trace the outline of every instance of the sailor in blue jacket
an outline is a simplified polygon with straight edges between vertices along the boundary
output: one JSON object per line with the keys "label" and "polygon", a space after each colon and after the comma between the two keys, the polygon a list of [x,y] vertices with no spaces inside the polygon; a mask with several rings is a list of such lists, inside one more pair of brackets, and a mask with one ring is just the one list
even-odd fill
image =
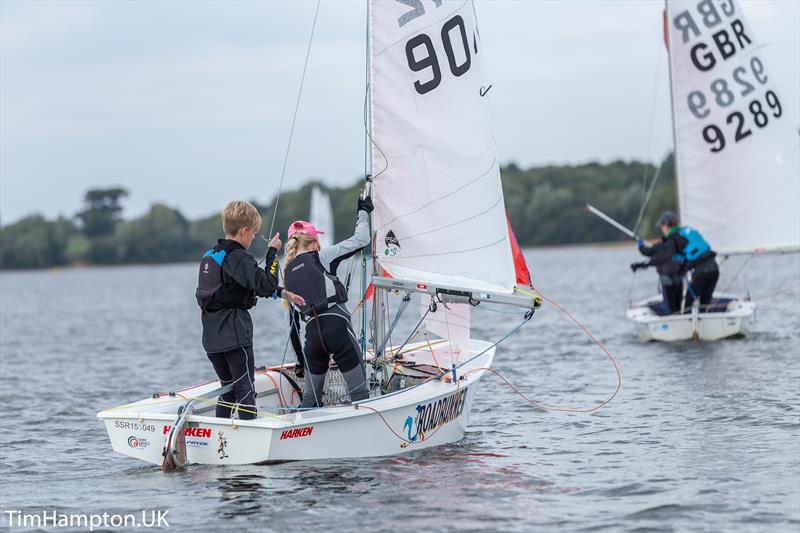
{"label": "sailor in blue jacket", "polygon": [[701,312],[709,311],[713,293],[719,276],[718,267],[715,258],[716,254],[698,231],[688,226],[680,227],[677,215],[671,211],[665,211],[658,220],[657,224],[663,236],[661,242],[649,246],[640,239],[637,243],[641,253],[651,258],[649,262],[631,264],[632,271],[654,265],[660,276],[664,301],[662,308],[656,311],[662,314],[670,314],[680,311],[682,300],[682,278],[687,272],[691,272],[691,280],[688,284],[684,309],[689,311],[695,300],[699,300]]}
{"label": "sailor in blue jacket", "polygon": [[699,300],[701,313],[711,310],[712,295],[719,277],[719,269],[715,258],[716,254],[698,231],[690,226],[684,226],[679,229],[680,236],[686,241],[677,258],[683,261],[685,268],[691,272],[691,279],[687,289],[685,309],[690,309],[695,300]]}

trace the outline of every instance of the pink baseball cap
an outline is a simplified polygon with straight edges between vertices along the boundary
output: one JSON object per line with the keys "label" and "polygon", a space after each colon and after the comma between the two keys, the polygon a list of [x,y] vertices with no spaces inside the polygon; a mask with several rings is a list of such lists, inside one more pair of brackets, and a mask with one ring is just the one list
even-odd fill
{"label": "pink baseball cap", "polygon": [[292,223],[289,228],[287,232],[288,238],[290,238],[294,235],[298,233],[311,236],[312,237],[317,238],[318,235],[324,234],[324,232],[317,230],[313,224],[307,221],[303,221],[299,220]]}

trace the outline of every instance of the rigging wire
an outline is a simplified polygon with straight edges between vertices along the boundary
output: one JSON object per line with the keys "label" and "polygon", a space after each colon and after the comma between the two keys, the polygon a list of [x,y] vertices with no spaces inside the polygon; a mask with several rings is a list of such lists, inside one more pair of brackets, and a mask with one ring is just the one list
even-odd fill
{"label": "rigging wire", "polygon": [[367,90],[364,101],[364,127],[366,136],[369,140],[369,144],[377,149],[383,158],[385,165],[378,173],[370,177],[369,180],[373,182],[378,177],[386,171],[389,167],[389,160],[385,153],[373,138],[368,125],[368,95],[371,88],[369,84],[367,86]]}
{"label": "rigging wire", "polygon": [[298,92],[293,116],[287,145],[278,190],[275,201],[275,205],[268,235],[271,237],[275,222],[283,185],[289,155],[301,97],[305,78],[307,70],[309,58],[314,36],[318,15],[319,8],[321,0],[317,0],[312,27],[308,43],[300,85]]}
{"label": "rigging wire", "polygon": [[629,303],[628,304],[629,306],[632,302],[631,301],[631,296],[635,286],[636,280],[636,271],[633,271],[633,275],[632,276],[630,285],[628,290],[627,293],[625,301]]}
{"label": "rigging wire", "polygon": [[645,211],[655,187],[657,181],[660,175],[661,170],[666,159],[665,157],[660,163],[656,170],[652,180],[641,207],[636,223],[633,228],[633,232],[638,235],[638,229],[639,229],[644,216]]}
{"label": "rigging wire", "polygon": [[744,261],[731,280],[723,292],[726,292],[730,290],[734,283],[750,261],[754,257],[752,254],[747,256],[746,260]]}
{"label": "rigging wire", "polygon": [[[656,106],[656,102],[660,86],[659,79],[663,51],[659,43],[658,49],[656,65],[653,81],[653,87],[649,120],[648,133],[645,153],[649,156],[651,150],[652,144],[654,117]],[[633,228],[633,232],[637,234],[640,225],[656,180],[661,168],[660,164],[655,173],[649,190],[646,192],[647,174],[647,169],[646,167],[642,177],[642,203],[636,223]]]}

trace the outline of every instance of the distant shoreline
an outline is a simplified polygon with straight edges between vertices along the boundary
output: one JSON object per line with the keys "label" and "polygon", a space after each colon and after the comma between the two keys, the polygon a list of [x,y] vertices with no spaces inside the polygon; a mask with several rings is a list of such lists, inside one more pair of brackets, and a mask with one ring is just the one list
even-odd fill
{"label": "distant shoreline", "polygon": [[626,248],[636,244],[632,241],[605,241],[601,242],[581,243],[553,244],[527,246],[523,246],[522,250],[539,250],[585,248],[589,247],[602,248]]}
{"label": "distant shoreline", "polygon": [[[82,263],[78,264],[49,267],[18,269],[4,269],[0,270],[0,275],[7,273],[13,273],[75,271],[98,269],[116,269],[132,267],[155,267],[172,265],[191,264],[195,262],[186,260],[157,263],[139,263],[109,264],[96,264]],[[599,248],[621,248],[630,247],[631,243],[620,241],[589,243],[554,244],[529,246],[522,246],[523,251],[570,249]],[[199,255],[197,262],[199,264]]]}

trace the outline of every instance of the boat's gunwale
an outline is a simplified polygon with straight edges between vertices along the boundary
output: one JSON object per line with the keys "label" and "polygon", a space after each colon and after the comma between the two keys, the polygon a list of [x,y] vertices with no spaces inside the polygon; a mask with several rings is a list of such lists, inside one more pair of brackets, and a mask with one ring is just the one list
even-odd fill
{"label": "boat's gunwale", "polygon": [[[653,297],[631,304],[626,313],[627,318],[637,323],[645,324],[653,322],[667,322],[690,321],[694,320],[694,315],[690,312],[667,315],[658,315],[649,309],[649,304],[658,302],[654,297]],[[730,298],[739,304],[740,308],[721,312],[706,312],[697,314],[697,321],[712,319],[737,318],[746,318],[753,315],[755,308],[755,302],[747,300],[728,294],[720,294],[719,297]]]}

